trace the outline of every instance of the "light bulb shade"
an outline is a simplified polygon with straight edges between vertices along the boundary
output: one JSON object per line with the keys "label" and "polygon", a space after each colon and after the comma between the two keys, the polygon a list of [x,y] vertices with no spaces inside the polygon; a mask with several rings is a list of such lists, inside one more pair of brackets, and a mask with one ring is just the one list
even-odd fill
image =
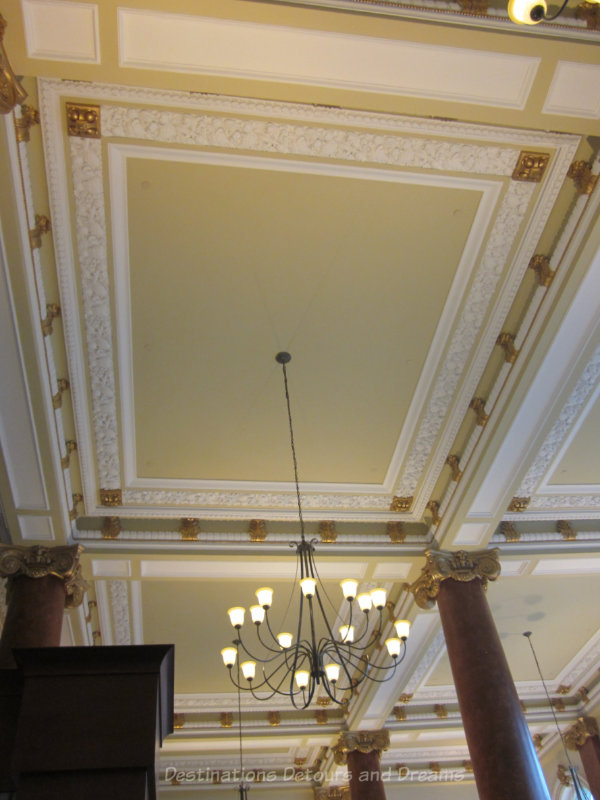
{"label": "light bulb shade", "polygon": [[315,593],[316,581],[313,577],[306,577],[300,581],[300,585],[303,593],[305,597],[309,598],[313,597]]}
{"label": "light bulb shade", "polygon": [[263,587],[258,589],[257,589],[255,593],[258,600],[259,605],[264,608],[268,608],[272,605],[273,595],[273,590],[268,587]]}
{"label": "light bulb shade", "polygon": [[303,670],[295,671],[295,680],[297,685],[299,689],[304,689],[308,686],[310,675],[308,671]]}
{"label": "light bulb shade", "polygon": [[509,0],[508,7],[508,13],[511,20],[518,24],[524,24],[533,25],[538,23],[545,18],[547,11],[547,5],[546,0]]}
{"label": "light bulb shade", "polygon": [[350,643],[354,641],[354,626],[350,625],[344,625],[339,628],[340,637],[343,643]]}
{"label": "light bulb shade", "polygon": [[370,611],[372,607],[372,599],[370,593],[362,593],[357,596],[357,601],[360,608],[363,612]]}
{"label": "light bulb shade", "polygon": [[243,626],[244,622],[245,608],[241,607],[232,607],[227,612],[230,618],[231,623],[233,627],[238,628]]}
{"label": "light bulb shade", "polygon": [[226,647],[221,650],[221,654],[225,667],[231,667],[236,663],[237,652],[236,648],[232,647]]}
{"label": "light bulb shade", "polygon": [[370,593],[372,602],[375,607],[379,610],[383,609],[385,606],[387,598],[387,594],[386,590],[379,588],[375,588]]}
{"label": "light bulb shade", "polygon": [[255,676],[256,667],[256,663],[253,661],[246,661],[241,663],[241,668],[244,678],[249,681],[253,680]]}
{"label": "light bulb shade", "polygon": [[293,638],[292,634],[288,632],[282,632],[277,635],[277,639],[282,649],[286,649],[290,648],[292,644]]}
{"label": "light bulb shade", "polygon": [[356,596],[357,591],[358,587],[358,582],[353,579],[346,579],[340,582],[344,597],[349,600],[353,600]]}
{"label": "light bulb shade", "polygon": [[393,637],[386,640],[385,644],[388,650],[389,655],[394,658],[400,655],[401,647],[402,644],[401,639]]}
{"label": "light bulb shade", "polygon": [[407,620],[398,620],[394,623],[396,630],[397,636],[401,639],[405,639],[409,637],[411,623]]}
{"label": "light bulb shade", "polygon": [[325,672],[328,679],[330,683],[335,683],[338,681],[340,673],[340,667],[338,664],[331,662],[325,666]]}
{"label": "light bulb shade", "polygon": [[256,624],[260,624],[264,621],[265,615],[265,609],[260,605],[254,605],[249,608],[251,614],[252,622]]}

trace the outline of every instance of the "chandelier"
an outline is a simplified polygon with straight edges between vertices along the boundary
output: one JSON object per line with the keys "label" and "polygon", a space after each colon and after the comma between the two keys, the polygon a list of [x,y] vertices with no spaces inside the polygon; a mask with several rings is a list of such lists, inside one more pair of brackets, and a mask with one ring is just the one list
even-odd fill
{"label": "chandelier", "polygon": [[[232,682],[239,690],[250,691],[257,700],[267,700],[277,695],[289,697],[295,708],[302,709],[309,706],[317,689],[320,685],[331,700],[340,705],[346,704],[358,686],[366,680],[381,683],[390,680],[405,656],[410,624],[407,620],[394,621],[395,634],[384,641],[392,663],[378,664],[373,663],[373,653],[386,625],[383,613],[388,598],[385,589],[379,588],[359,593],[357,580],[349,578],[340,583],[347,610],[347,621],[339,627],[336,635],[326,613],[325,601],[335,610],[319,577],[315,561],[315,539],[307,540],[305,536],[286,366],[292,358],[289,353],[279,352],[275,359],[282,367],[288,418],[300,531],[300,541],[289,544],[296,549],[298,585],[291,592],[298,591],[299,607],[297,620],[292,628],[295,632],[273,632],[269,614],[275,593],[269,586],[256,590],[257,603],[249,609],[255,632],[252,646],[242,634],[246,609],[238,606],[229,609],[228,615],[236,634],[231,646],[223,648],[221,654]],[[237,661],[236,676],[233,669]]]}
{"label": "chandelier", "polygon": [[[568,0],[564,0],[558,11],[551,15],[548,15],[548,9],[546,0],[509,0],[508,5],[508,13],[511,20],[516,23],[521,24],[535,25],[541,22],[547,22],[552,21],[559,17],[566,8]],[[587,2],[599,5],[600,0],[587,0]]]}

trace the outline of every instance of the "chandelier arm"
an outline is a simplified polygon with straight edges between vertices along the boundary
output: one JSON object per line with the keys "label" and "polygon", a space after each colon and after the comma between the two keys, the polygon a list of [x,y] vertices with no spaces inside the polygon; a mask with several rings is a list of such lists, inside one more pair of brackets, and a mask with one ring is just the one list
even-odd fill
{"label": "chandelier arm", "polygon": [[351,676],[348,672],[345,660],[340,651],[338,644],[333,635],[329,621],[325,613],[317,586],[315,593],[322,617],[326,625],[327,631],[329,635],[329,641],[333,646],[340,662],[340,665],[344,671],[350,683],[352,682]]}
{"label": "chandelier arm", "polygon": [[326,677],[323,681],[323,686],[328,697],[336,704],[342,706],[346,704],[343,701],[338,699],[336,695],[336,690],[335,685],[332,692],[330,687],[330,683]]}
{"label": "chandelier arm", "polygon": [[267,624],[267,629],[273,641],[278,645],[278,649],[273,648],[271,645],[264,640],[261,634],[261,625],[257,625],[257,636],[258,640],[263,647],[270,652],[274,654],[273,658],[274,658],[281,653],[281,646],[276,639],[270,626],[270,623],[268,619],[268,614],[269,613],[265,612],[265,621]]}
{"label": "chandelier arm", "polygon": [[[268,613],[268,609],[266,610],[265,611],[265,621],[267,624],[267,628],[274,642],[281,648],[281,646],[278,641],[276,636],[273,631],[271,627]],[[269,649],[268,645],[264,645]],[[274,650],[273,652],[278,652]]]}
{"label": "chandelier arm", "polygon": [[546,22],[548,21],[552,21],[562,14],[562,13],[566,7],[568,2],[568,0],[564,0],[561,6],[557,12],[550,16],[544,16],[542,21]]}

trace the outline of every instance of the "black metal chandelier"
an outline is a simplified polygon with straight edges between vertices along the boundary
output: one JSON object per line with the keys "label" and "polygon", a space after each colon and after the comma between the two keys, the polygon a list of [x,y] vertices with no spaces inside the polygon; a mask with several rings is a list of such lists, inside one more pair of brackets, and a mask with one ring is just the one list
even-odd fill
{"label": "black metal chandelier", "polygon": [[[319,577],[315,561],[315,539],[308,541],[305,536],[286,367],[291,359],[290,353],[283,352],[276,354],[276,360],[282,367],[287,408],[300,528],[300,541],[289,544],[296,549],[299,580],[299,612],[294,634],[287,632],[274,633],[269,616],[274,591],[268,586],[256,590],[257,604],[249,608],[256,635],[254,644],[250,646],[242,634],[246,608],[238,606],[229,609],[228,615],[237,635],[232,645],[223,649],[221,655],[234,685],[240,690],[250,691],[257,700],[267,700],[276,695],[288,696],[296,708],[307,708],[319,685],[331,700],[340,705],[345,704],[363,681],[384,682],[392,678],[398,665],[405,657],[410,624],[407,620],[398,620],[394,623],[396,634],[385,641],[391,663],[382,665],[372,663],[373,652],[382,635],[385,625],[383,614],[387,599],[386,590],[379,588],[358,594],[358,581],[351,579],[342,580],[341,588],[348,605],[348,622],[338,628],[339,636],[335,637],[324,607],[324,600],[332,604]],[[257,676],[257,663],[261,664],[261,674]],[[238,666],[236,677],[233,668],[237,660]],[[355,600],[361,612],[356,613]],[[244,680],[239,679],[240,669]]]}

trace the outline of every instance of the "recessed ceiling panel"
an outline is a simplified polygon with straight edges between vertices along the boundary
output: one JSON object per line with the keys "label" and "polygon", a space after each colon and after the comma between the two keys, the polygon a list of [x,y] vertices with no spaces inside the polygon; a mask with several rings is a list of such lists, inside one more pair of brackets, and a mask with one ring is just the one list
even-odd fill
{"label": "recessed ceiling panel", "polygon": [[250,160],[243,166],[138,158],[127,161],[137,474],[140,478],[275,481],[292,479],[282,377],[273,356],[282,348],[293,353],[289,376],[301,476],[304,481],[336,483],[382,483],[482,196],[478,191],[442,186],[386,171],[335,168],[321,173],[308,168],[255,168]]}

